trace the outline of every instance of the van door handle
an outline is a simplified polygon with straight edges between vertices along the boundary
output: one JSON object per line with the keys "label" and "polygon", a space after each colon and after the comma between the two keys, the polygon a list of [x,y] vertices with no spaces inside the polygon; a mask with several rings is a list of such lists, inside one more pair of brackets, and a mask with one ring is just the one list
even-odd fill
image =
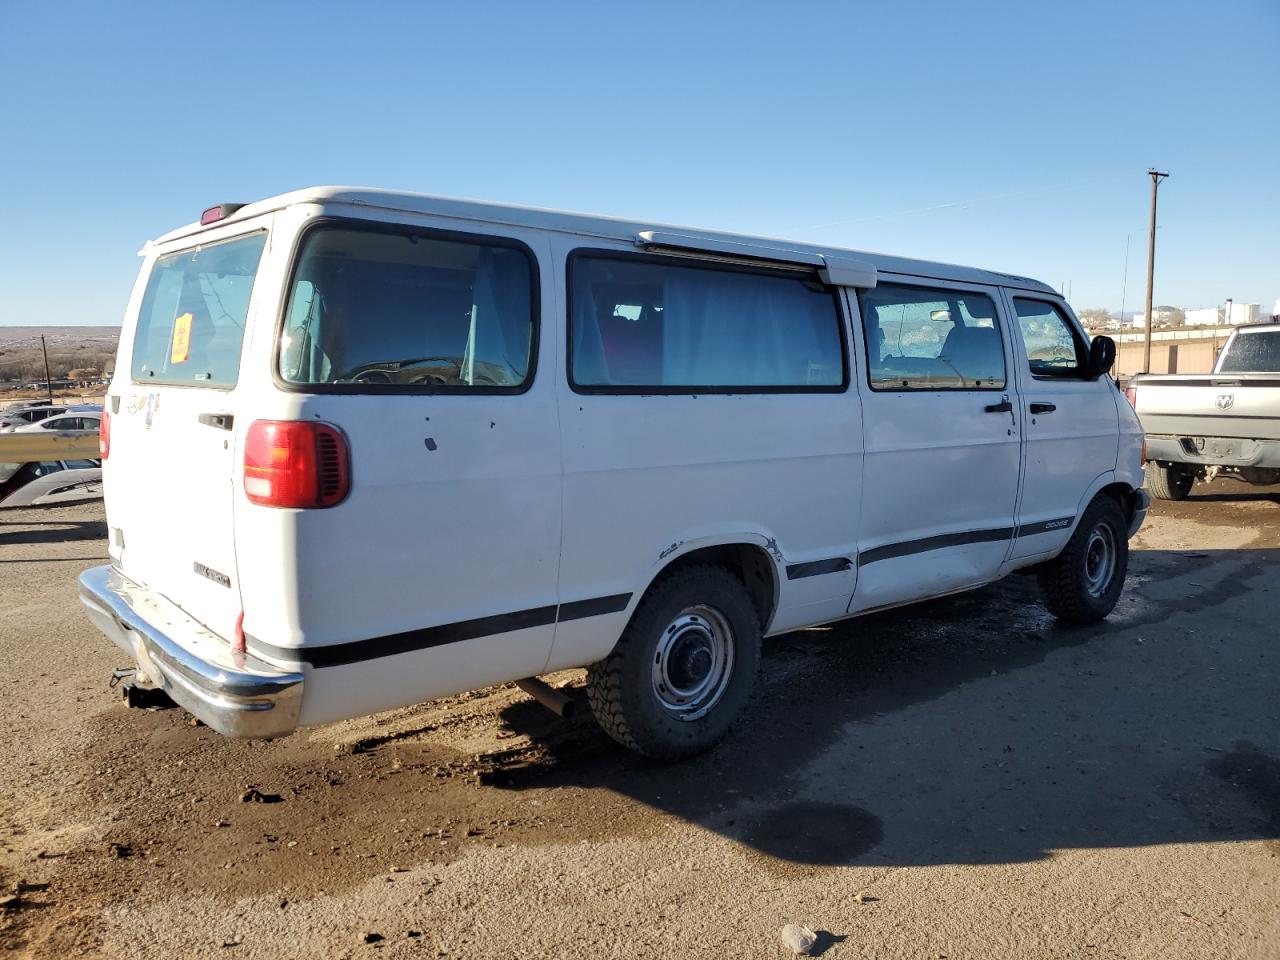
{"label": "van door handle", "polygon": [[1000,403],[985,405],[985,412],[992,413],[1008,413],[1012,412],[1013,408],[1011,401],[1006,397]]}
{"label": "van door handle", "polygon": [[230,414],[221,414],[203,413],[198,415],[198,421],[202,424],[211,426],[226,430],[232,430],[234,417]]}
{"label": "van door handle", "polygon": [[1031,414],[1040,414],[1054,412],[1056,409],[1056,405],[1052,403],[1042,402],[1032,402],[1029,406],[1029,410]]}

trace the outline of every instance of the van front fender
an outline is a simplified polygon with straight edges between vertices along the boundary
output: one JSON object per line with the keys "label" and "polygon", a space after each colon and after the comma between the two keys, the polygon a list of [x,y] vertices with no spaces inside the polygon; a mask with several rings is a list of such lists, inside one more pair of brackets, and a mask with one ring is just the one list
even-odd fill
{"label": "van front fender", "polygon": [[1138,475],[1135,479],[1129,470],[1111,470],[1100,475],[1091,483],[1087,493],[1079,500],[1072,526],[1073,533],[1089,504],[1101,493],[1109,488],[1120,494],[1122,505],[1130,522],[1128,536],[1132,537],[1141,525],[1149,505],[1149,499],[1143,489],[1143,478],[1140,468]]}

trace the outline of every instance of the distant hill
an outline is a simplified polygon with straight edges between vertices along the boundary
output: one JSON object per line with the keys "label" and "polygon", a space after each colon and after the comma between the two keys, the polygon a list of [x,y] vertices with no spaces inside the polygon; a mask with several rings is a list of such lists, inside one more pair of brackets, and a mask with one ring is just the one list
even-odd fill
{"label": "distant hill", "polygon": [[0,326],[0,344],[9,341],[33,338],[38,339],[41,334],[45,335],[48,342],[72,343],[80,341],[96,339],[118,339],[120,326]]}
{"label": "distant hill", "polygon": [[53,379],[64,378],[75,369],[78,378],[91,378],[112,369],[120,331],[119,327],[99,326],[51,326],[47,327],[25,326],[0,326],[0,384],[44,379],[44,358],[39,337],[44,336],[48,352],[49,369]]}

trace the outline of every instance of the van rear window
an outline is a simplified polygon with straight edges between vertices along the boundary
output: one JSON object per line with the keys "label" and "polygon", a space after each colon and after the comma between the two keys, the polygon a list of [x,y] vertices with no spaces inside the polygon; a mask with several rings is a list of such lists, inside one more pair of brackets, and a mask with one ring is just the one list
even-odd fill
{"label": "van rear window", "polygon": [[249,301],[267,233],[258,233],[157,258],[144,293],[135,335],[131,376],[135,383],[223,387],[233,387],[237,381]]}
{"label": "van rear window", "polygon": [[534,272],[528,249],[512,241],[432,232],[325,224],[307,233],[299,254],[279,349],[279,376],[288,383],[322,385],[343,392],[520,392],[529,381],[535,341]]}

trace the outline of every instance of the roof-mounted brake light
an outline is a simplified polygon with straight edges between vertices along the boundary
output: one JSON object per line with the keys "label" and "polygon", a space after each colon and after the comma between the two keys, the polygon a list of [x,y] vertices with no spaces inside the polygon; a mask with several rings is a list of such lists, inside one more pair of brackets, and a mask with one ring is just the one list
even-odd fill
{"label": "roof-mounted brake light", "polygon": [[225,203],[208,208],[202,212],[200,219],[200,225],[208,225],[229,217],[246,205],[245,204],[229,203]]}

